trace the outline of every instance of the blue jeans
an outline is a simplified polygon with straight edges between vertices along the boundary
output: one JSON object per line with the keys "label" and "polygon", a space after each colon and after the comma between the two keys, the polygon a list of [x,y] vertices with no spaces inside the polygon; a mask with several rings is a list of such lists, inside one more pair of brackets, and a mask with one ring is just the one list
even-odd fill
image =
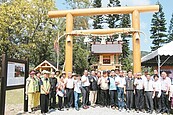
{"label": "blue jeans", "polygon": [[124,107],[124,88],[121,88],[119,86],[117,92],[118,90],[118,105],[119,109],[125,108]]}
{"label": "blue jeans", "polygon": [[78,109],[80,107],[78,105],[80,93],[78,93],[75,91],[74,90],[75,103],[75,108]]}

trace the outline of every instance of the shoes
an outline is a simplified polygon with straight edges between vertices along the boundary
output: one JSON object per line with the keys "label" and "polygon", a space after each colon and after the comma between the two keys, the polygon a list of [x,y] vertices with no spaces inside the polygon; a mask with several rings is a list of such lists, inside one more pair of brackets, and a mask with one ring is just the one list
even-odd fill
{"label": "shoes", "polygon": [[164,110],[160,113],[162,114],[166,113],[166,110]]}
{"label": "shoes", "polygon": [[149,110],[145,113],[150,113],[150,110]]}
{"label": "shoes", "polygon": [[83,106],[83,109],[88,109],[88,107],[87,106]]}
{"label": "shoes", "polygon": [[106,107],[109,108],[111,107],[107,105]]}
{"label": "shoes", "polygon": [[57,109],[60,111],[64,111],[64,109],[60,108]]}
{"label": "shoes", "polygon": [[79,108],[75,108],[77,112],[78,110],[79,112]]}
{"label": "shoes", "polygon": [[115,110],[115,107],[114,106],[110,107],[114,110]]}
{"label": "shoes", "polygon": [[128,108],[127,110],[128,114],[130,111]]}
{"label": "shoes", "polygon": [[95,108],[97,106],[95,105],[91,105],[91,107]]}
{"label": "shoes", "polygon": [[153,112],[152,109],[149,113],[150,114],[154,113]]}

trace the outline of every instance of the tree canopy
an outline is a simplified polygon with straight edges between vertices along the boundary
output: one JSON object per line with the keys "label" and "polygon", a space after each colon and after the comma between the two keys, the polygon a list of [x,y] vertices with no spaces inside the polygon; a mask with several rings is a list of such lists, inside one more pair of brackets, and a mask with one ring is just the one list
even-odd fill
{"label": "tree canopy", "polygon": [[36,66],[36,65],[45,60],[45,59],[54,61],[55,55],[54,51],[53,50],[53,43],[56,38],[57,34],[57,25],[59,25],[57,20],[49,18],[47,14],[49,10],[58,10],[55,8],[55,4],[53,1],[47,0],[11,0],[10,2],[6,2],[1,4],[0,7],[0,31],[1,29],[0,36],[0,54],[5,53],[7,53],[9,57],[14,58],[29,58],[30,62],[30,65]]}
{"label": "tree canopy", "polygon": [[159,5],[159,12],[154,13],[153,16],[151,23],[151,31],[150,29],[151,34],[150,38],[154,41],[152,41],[153,46],[151,46],[152,51],[156,50],[157,49],[162,46],[162,45],[166,43],[166,36],[167,38],[166,30],[167,32],[166,23],[165,14],[164,14],[162,5],[158,2],[157,4]]}

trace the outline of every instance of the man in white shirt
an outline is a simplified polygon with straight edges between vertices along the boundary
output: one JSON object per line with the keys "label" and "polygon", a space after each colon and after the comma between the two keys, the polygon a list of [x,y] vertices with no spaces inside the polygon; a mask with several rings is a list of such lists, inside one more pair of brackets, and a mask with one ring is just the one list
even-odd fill
{"label": "man in white shirt", "polygon": [[108,91],[109,87],[109,80],[107,71],[103,71],[103,76],[98,80],[98,84],[100,85],[101,90],[102,104],[103,107],[108,106],[109,101],[108,103],[108,97],[109,89]]}
{"label": "man in white shirt", "polygon": [[158,75],[156,74],[154,74],[151,79],[153,78],[154,82],[155,93],[154,96],[154,106],[157,113],[160,113],[161,109],[161,97],[160,99],[161,95],[161,83]]}
{"label": "man in white shirt", "polygon": [[74,79],[72,77],[72,72],[68,72],[68,78],[66,82],[66,87],[67,95],[67,99],[68,107],[71,108],[73,107],[74,93]]}
{"label": "man in white shirt", "polygon": [[168,76],[167,78],[167,73],[166,72],[162,72],[161,75],[161,80],[160,78],[161,84],[161,99],[162,109],[162,113],[168,112],[167,113],[169,114],[170,111],[168,105],[168,100],[169,94],[168,96],[171,84],[171,80]]}
{"label": "man in white shirt", "polygon": [[87,106],[89,102],[89,88],[90,84],[88,76],[88,71],[86,70],[85,69],[84,74],[81,79],[82,83],[82,107],[85,109],[90,108]]}
{"label": "man in white shirt", "polygon": [[146,75],[146,81],[145,79],[144,84],[145,98],[147,110],[147,114],[148,113],[152,114],[153,112],[153,99],[154,95],[152,94],[155,94],[154,83],[151,79],[151,77],[148,73],[148,75]]}
{"label": "man in white shirt", "polygon": [[81,81],[81,77],[78,75],[76,75],[76,77],[74,81],[74,96],[75,100],[74,101],[75,105],[75,109],[78,111],[79,111],[79,107],[78,102],[79,104],[79,99],[81,91],[81,86],[82,88]]}
{"label": "man in white shirt", "polygon": [[143,88],[145,79],[144,81],[141,77],[141,73],[137,73],[136,76],[134,83],[135,89],[135,104],[137,112],[138,114],[140,109],[140,111],[142,111],[144,107],[144,89]]}
{"label": "man in white shirt", "polygon": [[117,87],[118,91],[117,89],[118,93],[118,104],[119,110],[120,112],[123,108],[124,110],[124,92],[126,83],[125,78],[123,75],[123,73],[121,70],[120,73],[119,77],[117,77],[115,78],[115,82],[118,88]]}

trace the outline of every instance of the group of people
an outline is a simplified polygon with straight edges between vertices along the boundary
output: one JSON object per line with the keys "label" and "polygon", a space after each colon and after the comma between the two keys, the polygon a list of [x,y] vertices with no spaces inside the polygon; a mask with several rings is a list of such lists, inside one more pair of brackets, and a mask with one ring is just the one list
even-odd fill
{"label": "group of people", "polygon": [[[85,70],[82,76],[76,74],[71,72],[67,73],[63,71],[61,74],[59,71],[55,72],[51,72],[44,70],[41,72],[32,70],[29,76],[26,81],[26,93],[28,101],[28,111],[31,112],[33,107],[37,107],[40,105],[42,114],[47,113],[49,109],[55,109],[57,102],[58,106],[58,110],[62,111],[65,109],[75,108],[78,112],[80,107],[88,110],[89,106],[95,108],[96,106],[105,107],[109,107],[113,109],[117,109],[120,111],[125,111],[130,112],[133,108],[137,113],[141,112],[146,112],[152,114],[154,110],[158,113],[167,113],[169,114],[171,106],[171,100],[172,94],[170,91],[171,83],[171,79],[168,77],[166,72],[162,72],[160,77],[158,74],[157,70],[154,70],[154,74],[150,75],[146,71],[143,76],[141,73],[132,73],[132,71],[128,71],[128,72],[117,69],[113,70],[107,71],[94,71],[88,72],[88,70]],[[55,100],[58,96],[58,101]]]}

